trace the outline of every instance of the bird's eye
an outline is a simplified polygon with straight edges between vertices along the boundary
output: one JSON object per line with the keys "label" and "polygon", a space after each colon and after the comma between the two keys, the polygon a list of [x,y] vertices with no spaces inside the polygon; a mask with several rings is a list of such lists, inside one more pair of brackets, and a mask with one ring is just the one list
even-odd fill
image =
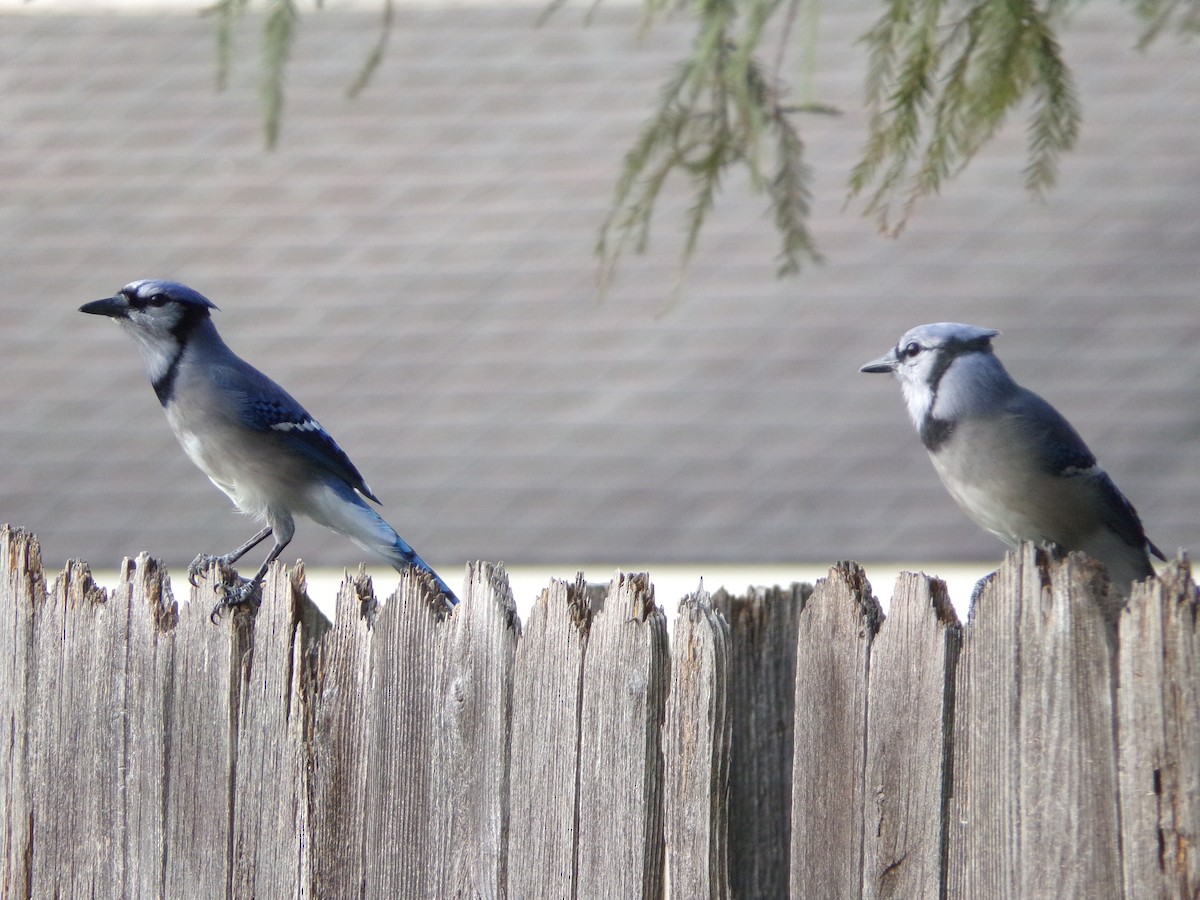
{"label": "bird's eye", "polygon": [[159,292],[152,295],[148,300],[148,304],[155,307],[161,307],[167,304],[170,298],[164,293]]}
{"label": "bird's eye", "polygon": [[921,345],[914,341],[907,344],[903,349],[901,353],[901,356],[906,359],[910,359],[916,356],[921,350]]}

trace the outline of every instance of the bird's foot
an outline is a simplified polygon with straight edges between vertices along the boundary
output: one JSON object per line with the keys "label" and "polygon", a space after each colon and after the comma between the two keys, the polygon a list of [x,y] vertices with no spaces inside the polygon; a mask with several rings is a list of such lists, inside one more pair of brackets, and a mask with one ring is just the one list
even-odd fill
{"label": "bird's foot", "polygon": [[210,621],[216,625],[224,610],[241,606],[249,605],[256,607],[261,600],[261,582],[238,578],[234,583],[218,585],[216,589],[222,597],[210,613]]}
{"label": "bird's foot", "polygon": [[206,577],[208,570],[215,564],[223,568],[230,564],[229,558],[225,556],[219,556],[201,553],[197,555],[188,568],[188,581],[194,587],[198,587],[201,579]]}

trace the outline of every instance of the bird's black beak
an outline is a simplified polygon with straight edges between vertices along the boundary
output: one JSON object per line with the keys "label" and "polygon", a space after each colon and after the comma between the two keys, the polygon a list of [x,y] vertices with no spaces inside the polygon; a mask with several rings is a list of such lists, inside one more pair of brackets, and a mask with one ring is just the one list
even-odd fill
{"label": "bird's black beak", "polygon": [[89,314],[107,316],[115,319],[128,318],[128,302],[123,296],[119,295],[90,302],[80,307],[78,311]]}
{"label": "bird's black beak", "polygon": [[863,373],[879,373],[883,374],[895,372],[898,360],[894,349],[887,354],[862,366],[859,371]]}

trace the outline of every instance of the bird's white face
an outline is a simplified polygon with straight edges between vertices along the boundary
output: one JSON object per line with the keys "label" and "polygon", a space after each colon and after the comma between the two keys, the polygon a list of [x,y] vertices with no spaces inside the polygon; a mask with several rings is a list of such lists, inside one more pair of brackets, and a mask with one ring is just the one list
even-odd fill
{"label": "bird's white face", "polygon": [[900,383],[908,412],[915,426],[919,427],[935,402],[938,383],[949,361],[943,345],[925,344],[907,334],[892,352],[896,354],[896,362],[893,372]]}
{"label": "bird's white face", "polygon": [[945,375],[957,361],[977,350],[987,350],[987,340],[999,333],[992,330],[953,323],[937,323],[911,328],[886,355],[862,367],[861,371],[871,373],[892,372],[900,383],[910,418],[918,431],[931,413],[939,418],[951,418],[954,411],[960,407],[964,398],[946,384]]}
{"label": "bird's white face", "polygon": [[891,372],[899,381],[911,421],[918,430],[936,400],[938,383],[951,359],[946,349],[945,341],[920,333],[922,328],[915,328],[906,333],[892,350],[878,360],[863,367],[863,372]]}
{"label": "bird's white face", "polygon": [[125,295],[128,300],[128,311],[125,316],[116,320],[123,330],[133,338],[142,353],[148,374],[153,383],[167,370],[179,349],[179,341],[174,331],[186,314],[186,308],[163,292],[155,292],[152,282],[142,282],[140,292]]}
{"label": "bird's white face", "polygon": [[133,338],[143,357],[148,375],[154,383],[166,372],[179,354],[181,343],[180,327],[189,314],[193,315],[197,305],[186,296],[176,296],[174,283],[152,280],[131,282],[113,297],[85,305],[82,311],[109,316]]}

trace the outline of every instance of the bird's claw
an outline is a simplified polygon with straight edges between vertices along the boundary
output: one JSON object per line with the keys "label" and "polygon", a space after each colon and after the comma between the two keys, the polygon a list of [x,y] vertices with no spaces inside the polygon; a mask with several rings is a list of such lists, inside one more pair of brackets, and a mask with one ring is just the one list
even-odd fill
{"label": "bird's claw", "polygon": [[222,584],[217,586],[216,590],[221,594],[221,598],[210,613],[210,620],[213,624],[217,624],[221,614],[225,609],[250,604],[257,604],[261,599],[261,583],[240,578],[233,584]]}
{"label": "bird's claw", "polygon": [[199,583],[200,579],[204,578],[210,567],[215,563],[221,563],[225,562],[223,557],[215,556],[201,553],[197,555],[188,568],[188,581],[194,587],[199,587]]}
{"label": "bird's claw", "polygon": [[218,570],[217,576],[218,581],[212,588],[221,597],[210,613],[210,621],[215,625],[225,609],[245,605],[249,603],[257,604],[261,597],[261,583],[240,578],[230,567],[229,557],[204,554],[197,555],[188,568],[188,580],[194,587],[198,587],[200,579],[206,578],[210,569],[215,565]]}

